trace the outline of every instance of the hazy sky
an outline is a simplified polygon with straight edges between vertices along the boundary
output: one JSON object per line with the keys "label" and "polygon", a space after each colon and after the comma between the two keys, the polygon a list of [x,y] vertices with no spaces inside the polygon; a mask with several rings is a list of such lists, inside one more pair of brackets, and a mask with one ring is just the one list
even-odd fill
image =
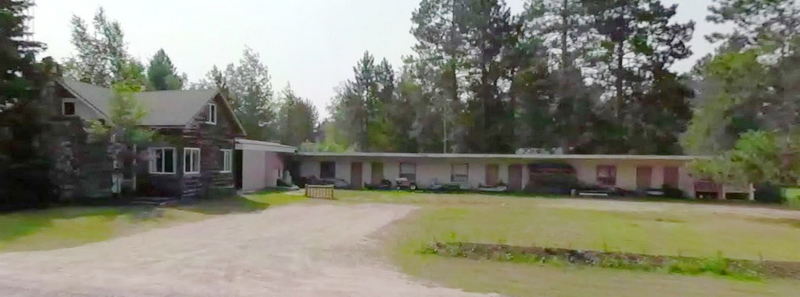
{"label": "hazy sky", "polygon": [[[192,82],[199,80],[213,65],[224,66],[239,59],[245,46],[249,46],[261,55],[262,61],[268,66],[272,76],[273,87],[277,92],[290,83],[298,94],[311,99],[323,115],[327,114],[326,108],[336,86],[342,81],[352,76],[352,67],[366,49],[379,58],[385,57],[398,69],[401,64],[401,56],[410,54],[415,40],[409,32],[411,15],[419,0],[225,0],[36,0],[33,28],[36,40],[45,42],[49,49],[44,53],[60,60],[71,55],[73,51],[70,41],[70,18],[74,14],[90,20],[99,6],[105,8],[108,17],[121,22],[130,53],[145,62],[160,48],[164,48],[180,72],[185,72]],[[711,0],[662,0],[667,3],[679,3],[678,21],[695,20],[697,25],[692,45],[695,55],[674,67],[681,71],[689,69],[696,58],[701,57],[714,48],[701,37],[720,28],[704,21]],[[521,11],[524,0],[507,0],[514,12]]]}

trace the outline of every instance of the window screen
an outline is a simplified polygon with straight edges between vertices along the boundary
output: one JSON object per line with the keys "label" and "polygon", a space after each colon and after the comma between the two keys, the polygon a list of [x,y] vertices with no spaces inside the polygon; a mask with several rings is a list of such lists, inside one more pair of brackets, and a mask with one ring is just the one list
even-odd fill
{"label": "window screen", "polygon": [[416,164],[412,163],[400,163],[400,172],[399,177],[408,179],[410,181],[416,181]]}
{"label": "window screen", "polygon": [[335,178],[335,173],[336,169],[335,162],[327,161],[320,163],[320,178]]}
{"label": "window screen", "polygon": [[184,173],[200,173],[200,148],[184,148]]}
{"label": "window screen", "polygon": [[451,165],[451,182],[458,183],[467,183],[468,181],[468,164],[464,163],[466,164],[455,164]]}
{"label": "window screen", "polygon": [[616,186],[616,167],[612,165],[598,165],[597,168],[597,183],[602,186]]}

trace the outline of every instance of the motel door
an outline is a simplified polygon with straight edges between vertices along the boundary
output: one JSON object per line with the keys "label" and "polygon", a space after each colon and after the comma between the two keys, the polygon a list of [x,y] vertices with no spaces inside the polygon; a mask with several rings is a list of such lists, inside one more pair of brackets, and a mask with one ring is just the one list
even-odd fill
{"label": "motel door", "polygon": [[651,183],[652,175],[652,167],[646,166],[639,166],[636,168],[637,178],[637,189],[644,190],[642,189],[647,189],[652,187],[652,181]]}
{"label": "motel door", "polygon": [[355,162],[351,164],[351,187],[354,189],[361,189],[363,186],[362,175],[363,177],[362,170],[362,163],[358,162]]}
{"label": "motel door", "polygon": [[516,164],[514,165],[510,165],[508,169],[509,179],[509,191],[522,191],[522,165]]}

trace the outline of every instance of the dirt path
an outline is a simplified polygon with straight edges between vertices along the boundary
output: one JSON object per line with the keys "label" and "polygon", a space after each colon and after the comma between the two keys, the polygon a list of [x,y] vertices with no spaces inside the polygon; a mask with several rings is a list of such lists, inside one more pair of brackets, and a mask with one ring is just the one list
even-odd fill
{"label": "dirt path", "polygon": [[307,204],[275,208],[256,214],[232,215],[73,248],[40,252],[9,253],[0,255],[0,296],[199,296],[478,296],[451,289],[429,286],[410,279],[368,254],[376,244],[367,236],[414,210],[412,206],[367,204],[355,205]]}

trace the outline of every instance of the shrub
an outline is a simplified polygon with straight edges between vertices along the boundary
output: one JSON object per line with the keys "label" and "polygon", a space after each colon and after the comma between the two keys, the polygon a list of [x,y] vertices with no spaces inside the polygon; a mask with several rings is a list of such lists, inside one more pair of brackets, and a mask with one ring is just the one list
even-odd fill
{"label": "shrub", "polygon": [[782,198],[784,203],[789,206],[795,208],[800,208],[800,188],[786,188],[782,189]]}
{"label": "shrub", "polygon": [[760,202],[769,203],[780,203],[784,201],[783,196],[782,198],[781,188],[772,184],[767,183],[765,184],[757,185],[756,188],[755,197],[756,201]]}
{"label": "shrub", "polygon": [[685,192],[680,189],[673,187],[669,185],[663,185],[662,188],[663,193],[665,198],[670,198],[681,199],[686,198]]}

